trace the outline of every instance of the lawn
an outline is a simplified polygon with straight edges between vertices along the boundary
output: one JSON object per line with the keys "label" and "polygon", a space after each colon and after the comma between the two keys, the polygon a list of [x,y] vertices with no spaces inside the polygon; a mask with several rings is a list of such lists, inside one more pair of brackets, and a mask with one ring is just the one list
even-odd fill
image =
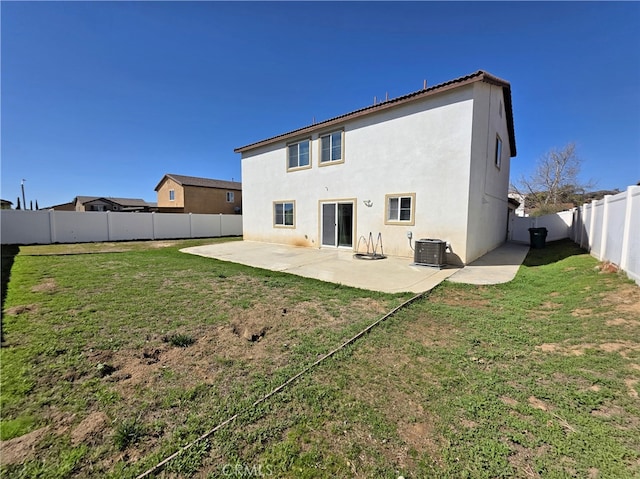
{"label": "lawn", "polygon": [[[474,286],[446,283],[403,309],[263,402],[262,397],[412,296],[376,293],[179,253],[179,249],[203,241],[178,241],[35,247],[22,247],[13,260],[4,306],[4,340],[1,359],[2,477],[137,477],[187,444],[192,446],[147,477],[451,477],[638,477],[640,473],[640,289],[621,275],[599,271],[597,262],[570,242],[552,243],[530,253],[513,282],[504,285]],[[233,416],[235,420],[197,440]]]}

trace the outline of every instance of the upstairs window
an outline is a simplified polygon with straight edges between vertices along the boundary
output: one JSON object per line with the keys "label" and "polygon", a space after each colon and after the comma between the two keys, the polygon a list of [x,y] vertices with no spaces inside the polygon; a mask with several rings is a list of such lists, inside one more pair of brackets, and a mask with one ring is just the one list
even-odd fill
{"label": "upstairs window", "polygon": [[234,192],[230,191],[226,192],[226,201],[230,203],[233,203],[234,201]]}
{"label": "upstairs window", "polygon": [[385,224],[395,224],[414,225],[415,192],[410,194],[394,195],[386,195],[386,203]]}
{"label": "upstairs window", "polygon": [[502,142],[501,138],[497,135],[496,134],[495,154],[494,163],[495,161],[495,166],[499,169],[501,166],[502,146]]}
{"label": "upstairs window", "polygon": [[274,226],[289,227],[293,227],[295,224],[294,220],[295,208],[295,203],[292,201],[285,202],[274,202]]}
{"label": "upstairs window", "polygon": [[310,140],[307,140],[287,145],[287,169],[293,169],[309,167],[310,165]]}
{"label": "upstairs window", "polygon": [[169,192],[169,201],[175,201],[175,191],[172,189],[170,189]]}
{"label": "upstairs window", "polygon": [[320,160],[320,164],[326,164],[334,162],[339,162],[343,161],[342,147],[343,135],[343,131],[338,131],[320,137],[320,147],[321,151]]}

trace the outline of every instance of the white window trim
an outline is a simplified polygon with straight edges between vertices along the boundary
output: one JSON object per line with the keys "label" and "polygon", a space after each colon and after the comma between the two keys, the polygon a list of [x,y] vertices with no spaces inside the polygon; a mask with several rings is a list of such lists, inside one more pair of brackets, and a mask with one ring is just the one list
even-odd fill
{"label": "white window trim", "polygon": [[175,190],[173,189],[169,189],[169,201],[175,201]]}
{"label": "white window trim", "polygon": [[[296,227],[296,202],[293,200],[285,200],[281,201],[274,201],[272,205],[272,223],[274,228],[289,228],[291,229]],[[285,222],[285,218],[284,207],[288,204],[292,204],[293,208],[293,218],[292,223],[294,223],[290,225],[284,224],[276,224],[276,205],[283,205],[283,222]]]}
{"label": "white window trim", "polygon": [[[398,193],[396,194],[389,194],[385,195],[385,208],[384,217],[386,225],[400,225],[411,226],[415,225],[416,193]],[[402,198],[411,198],[410,220],[390,219],[389,216],[389,205],[390,199],[394,198],[398,199],[399,207]],[[398,211],[398,218],[399,216],[400,208]]]}
{"label": "white window trim", "polygon": [[234,196],[235,198],[234,192],[232,191],[227,191],[226,194],[226,202],[230,203],[234,203],[235,201]]}
{"label": "white window trim", "polygon": [[[318,150],[319,166],[326,166],[344,163],[345,161],[344,141],[345,137],[344,128],[339,130],[335,130],[319,135],[318,140]],[[332,135],[336,133],[340,133],[341,137],[341,158],[336,160],[330,160],[322,161],[322,142],[323,138],[329,137],[332,143]],[[329,149],[332,151],[332,148]]]}
{"label": "white window trim", "polygon": [[495,146],[494,157],[494,165],[499,169],[501,168],[502,152],[502,147],[503,143],[499,135],[497,133],[496,136]]}
{"label": "white window trim", "polygon": [[[312,167],[312,143],[311,138],[305,138],[293,142],[287,143],[286,148],[286,165],[287,171],[296,171],[300,170],[309,169]],[[308,147],[309,163],[308,165],[299,166],[299,145],[304,142],[308,143]],[[298,145],[298,166],[290,166],[289,155],[289,148],[294,145]]]}

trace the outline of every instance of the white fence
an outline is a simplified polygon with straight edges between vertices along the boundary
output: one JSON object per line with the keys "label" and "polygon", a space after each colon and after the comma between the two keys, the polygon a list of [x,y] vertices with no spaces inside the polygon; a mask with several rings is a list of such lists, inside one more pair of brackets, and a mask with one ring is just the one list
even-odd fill
{"label": "white fence", "polygon": [[626,191],[615,195],[607,195],[604,199],[591,202],[571,211],[532,218],[510,217],[509,240],[529,243],[529,227],[547,227],[547,241],[553,241],[569,237],[599,260],[614,263],[640,285],[640,186],[629,186]]}
{"label": "white fence", "polygon": [[0,210],[0,244],[18,244],[23,245],[38,244],[97,242],[110,241],[176,239],[235,236],[242,236],[242,215],[147,213],[91,212],[10,210]]}
{"label": "white fence", "polygon": [[616,195],[608,195],[603,199],[586,204],[574,211],[574,226],[571,237],[574,241],[590,251],[593,256],[602,261],[608,261],[615,264],[640,285],[640,186],[629,186],[627,191]]}
{"label": "white fence", "polygon": [[547,236],[546,241],[556,241],[562,239],[571,237],[571,233],[573,221],[573,211],[565,211],[565,212],[537,217],[521,217],[513,215],[510,217],[509,240],[514,242],[529,243],[530,239],[529,228],[547,228]]}

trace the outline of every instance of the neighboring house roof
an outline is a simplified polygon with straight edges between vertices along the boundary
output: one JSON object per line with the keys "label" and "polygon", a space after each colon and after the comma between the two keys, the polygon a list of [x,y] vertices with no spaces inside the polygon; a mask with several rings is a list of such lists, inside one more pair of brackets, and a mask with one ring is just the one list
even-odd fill
{"label": "neighboring house roof", "polygon": [[156,192],[165,179],[170,178],[182,186],[190,186],[221,189],[232,190],[241,190],[242,186],[241,182],[237,182],[213,179],[173,174],[165,174],[156,187],[155,188]]}
{"label": "neighboring house roof", "polygon": [[3,199],[0,199],[0,203],[2,204],[13,205],[13,203],[11,201]]}
{"label": "neighboring house roof", "polygon": [[74,207],[75,203],[75,198],[74,201],[70,202],[62,203],[63,204],[58,204],[42,208],[40,209],[44,210],[47,210],[54,209],[62,207]]}
{"label": "neighboring house roof", "polygon": [[107,197],[85,196],[77,196],[74,200],[74,204],[80,203],[83,204],[89,203],[98,200],[103,201],[125,207],[146,207],[151,206],[151,204],[141,199],[133,198],[121,198]]}
{"label": "neighboring house roof", "polygon": [[235,153],[241,153],[319,129],[359,117],[391,108],[449,90],[480,81],[502,87],[504,95],[511,157],[516,157],[516,152],[510,83],[484,71],[480,70],[475,73],[411,93],[345,114],[264,140],[234,149]]}

